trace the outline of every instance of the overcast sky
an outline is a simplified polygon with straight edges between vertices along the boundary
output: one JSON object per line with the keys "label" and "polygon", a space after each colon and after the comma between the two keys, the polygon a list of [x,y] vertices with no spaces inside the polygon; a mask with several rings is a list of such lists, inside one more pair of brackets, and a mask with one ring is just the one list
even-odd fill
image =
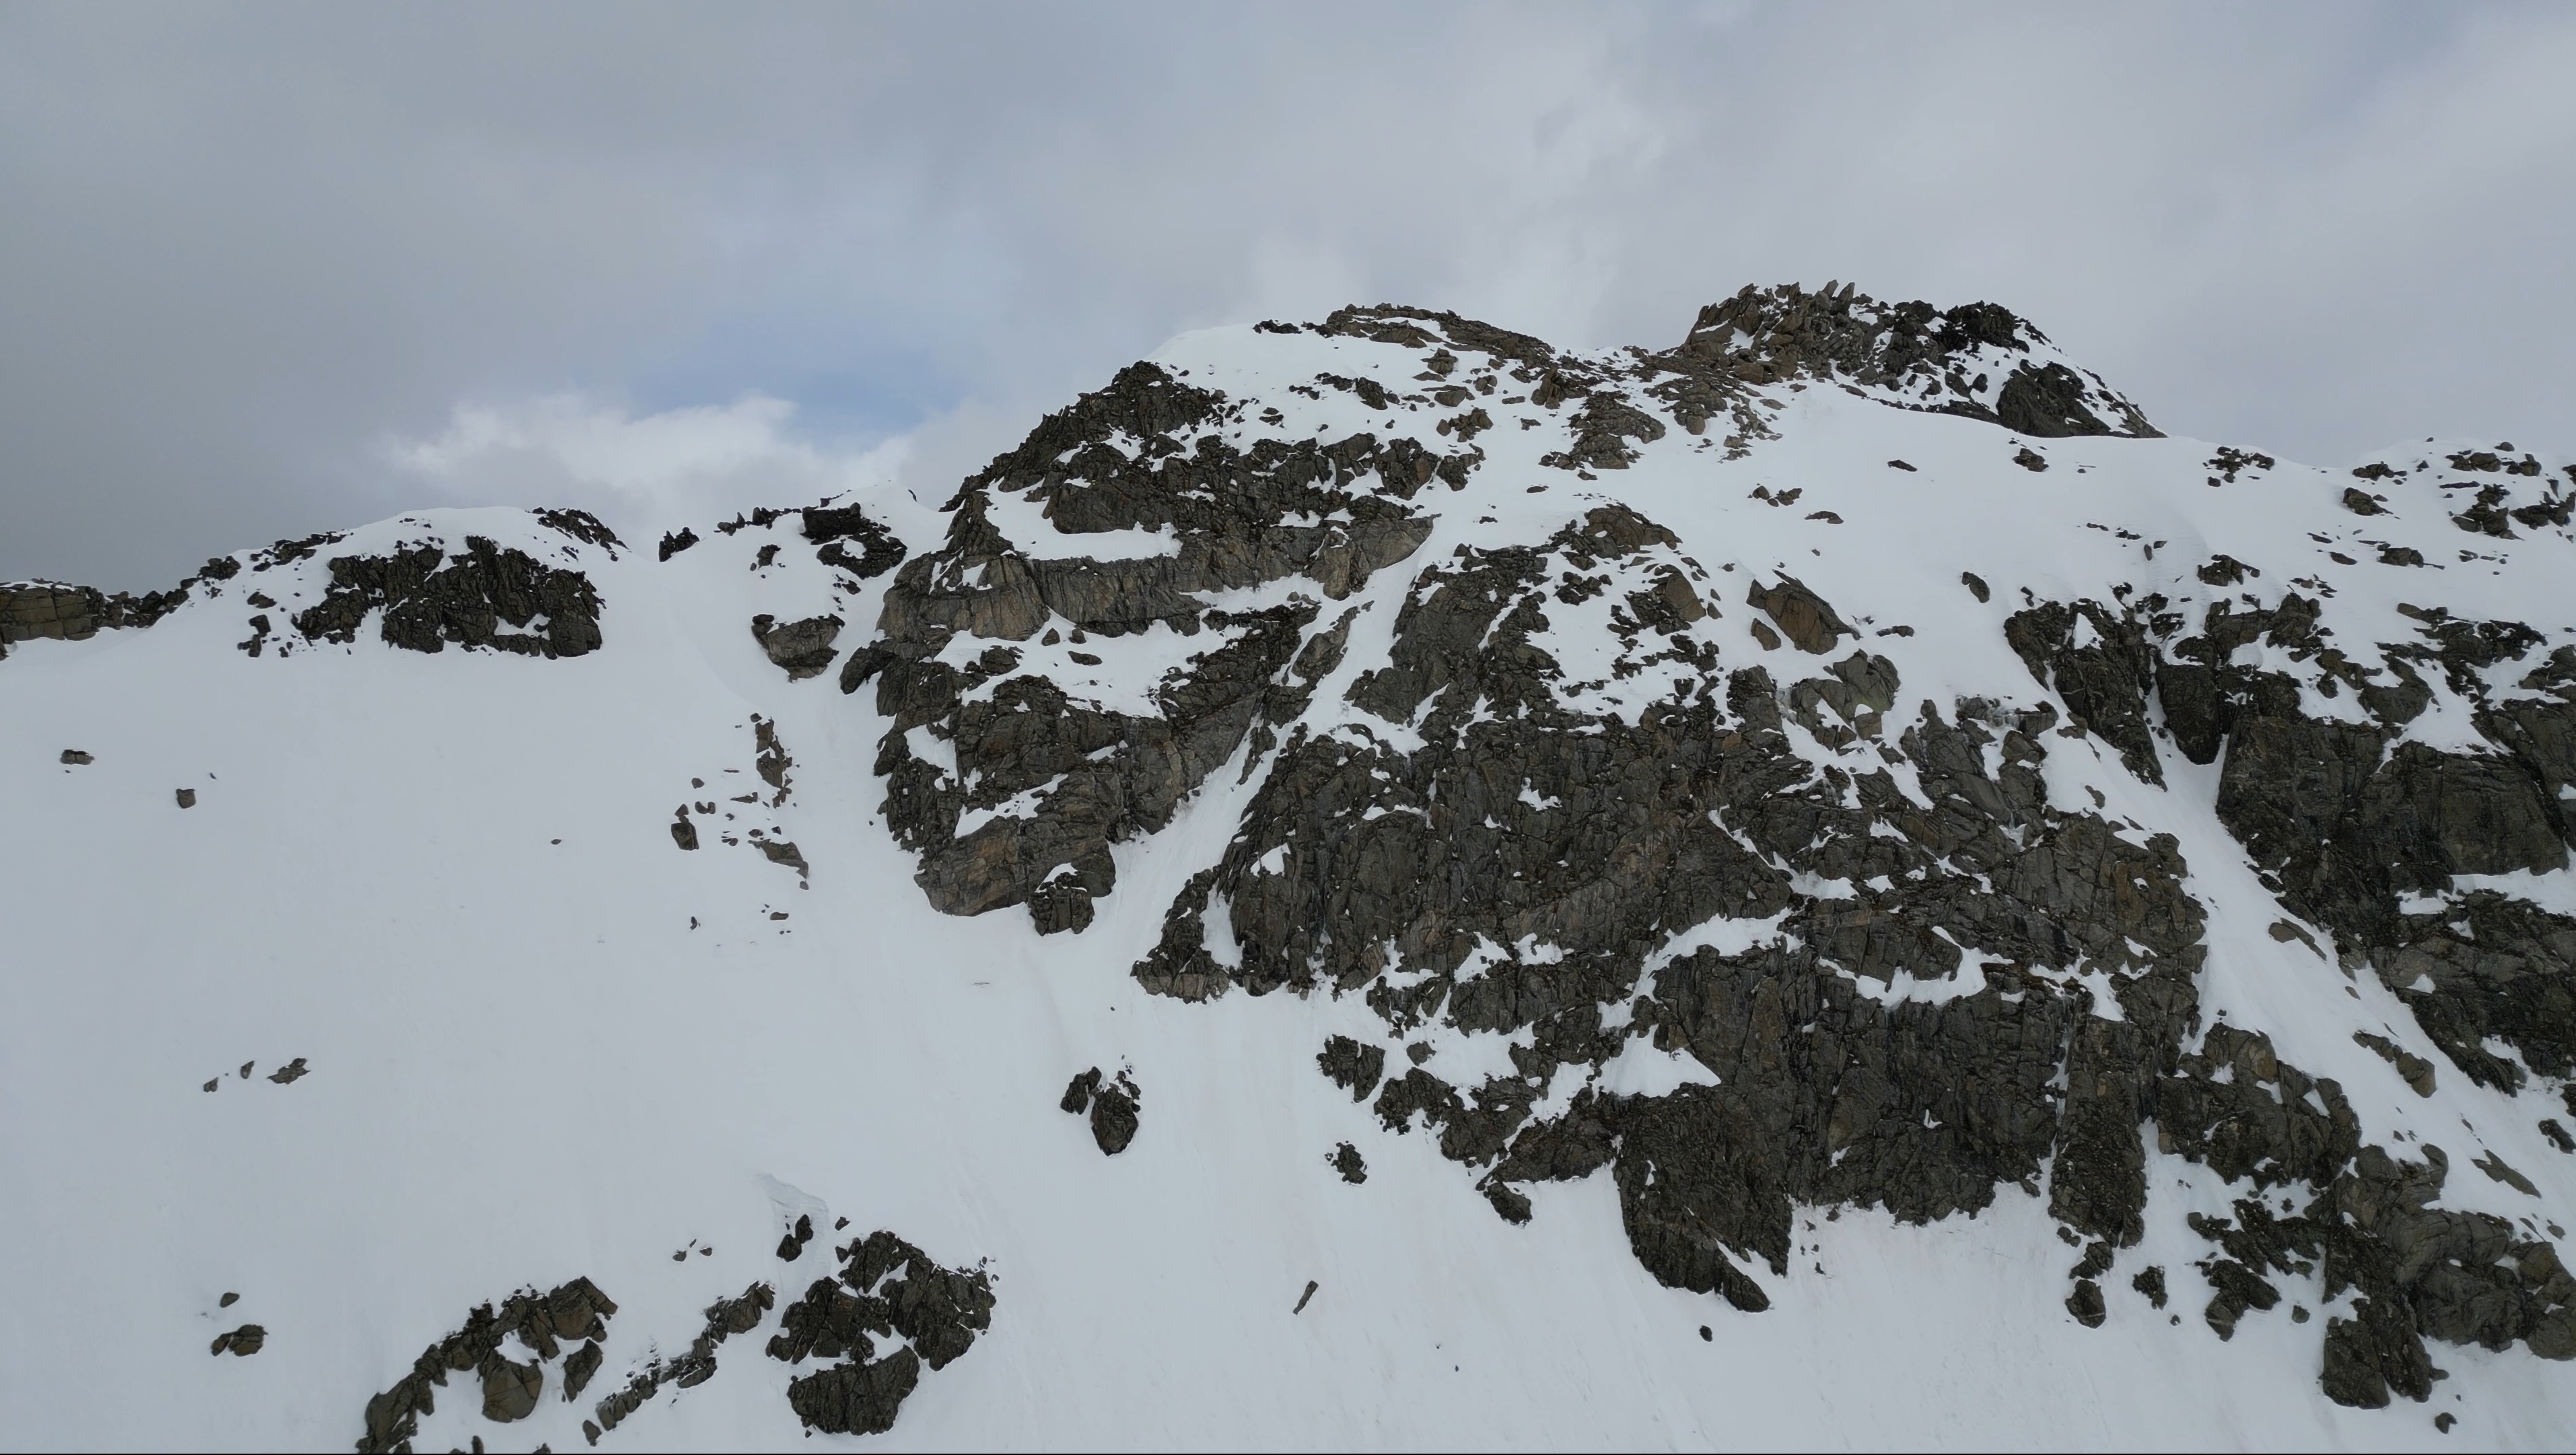
{"label": "overcast sky", "polygon": [[2161,427],[2328,464],[2432,433],[2576,450],[2576,5],[1358,5],[285,7],[0,4],[0,578],[38,574],[136,590],[173,581],[210,554],[440,503],[592,504],[633,529],[754,496],[794,502],[891,473],[930,496],[1068,398],[1180,330],[1382,300],[1451,308],[1574,346],[1672,343],[1700,305],[1751,282],[1852,280],[1879,297],[2006,303],[2134,397]]}

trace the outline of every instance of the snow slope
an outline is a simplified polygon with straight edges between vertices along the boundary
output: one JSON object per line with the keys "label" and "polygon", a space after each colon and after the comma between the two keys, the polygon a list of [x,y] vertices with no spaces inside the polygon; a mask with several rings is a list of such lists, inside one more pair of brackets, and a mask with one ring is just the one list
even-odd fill
{"label": "snow slope", "polygon": [[[886,824],[874,694],[785,676],[745,624],[839,615],[856,651],[894,582],[819,565],[791,513],[667,553],[579,539],[520,511],[427,511],[359,530],[294,559],[251,553],[152,627],[12,644],[0,670],[0,960],[0,1302],[0,1442],[14,1448],[333,1448],[359,1439],[366,1405],[477,1304],[587,1276],[617,1302],[592,1391],[495,1425],[459,1373],[415,1443],[575,1449],[595,1398],[696,1335],[709,1303],[767,1281],[785,1305],[828,1268],[820,1248],[784,1264],[776,1240],[798,1214],[897,1232],[946,1265],[986,1268],[998,1303],[973,1352],[924,1378],[878,1446],[2005,1447],[2563,1445],[2576,1420],[2576,1376],[2526,1349],[2435,1344],[2431,1401],[2347,1409],[2319,1388],[2319,1340],[2338,1303],[2312,1270],[2223,1340],[2199,1315],[2210,1244],[2185,1224],[2247,1191],[2146,1140],[2146,1231],[2102,1280],[2108,1320],[2080,1326],[2044,1187],[1919,1225],[1867,1206],[1802,1207],[1785,1274],[1750,1264],[1766,1313],[1659,1283],[1631,1250],[1611,1174],[1526,1184],[1531,1220],[1507,1223],[1427,1135],[1399,1134],[1315,1068],[1326,1036],[1423,1041],[1452,1082],[1510,1072],[1504,1037],[1433,1023],[1399,1038],[1353,994],[1153,995],[1135,977],[1177,897],[1235,841],[1260,784],[1250,747],[1191,789],[1165,826],[1114,843],[1115,880],[1080,933],[1039,935],[1025,912],[939,913]],[[1669,412],[1621,470],[1549,464],[1578,431],[1501,366],[1473,473],[1414,498],[1429,538],[1321,613],[1358,613],[1302,723],[1404,739],[1349,696],[1389,655],[1417,573],[1459,550],[1535,545],[1599,505],[1622,503],[1671,531],[1721,664],[1787,663],[1747,586],[1794,574],[1902,675],[1889,735],[1924,703],[2051,701],[2003,629],[2027,605],[2161,593],[2196,621],[2208,601],[2305,582],[2346,645],[2413,640],[2416,607],[2525,622],[2543,637],[2495,685],[2576,640],[2564,525],[2469,534],[2446,478],[2564,494],[2548,475],[2445,473],[2444,459],[2494,442],[2428,442],[2387,452],[2388,478],[2282,463],[2219,473],[2208,441],[2023,435],[1818,373],[1752,383],[1700,433]],[[2559,1102],[2544,1075],[2517,1094],[2460,1075],[2380,978],[2270,929],[2286,911],[2213,808],[2221,772],[2154,738],[2159,785],[2098,736],[2046,739],[2049,796],[2175,838],[2206,921],[2199,1008],[2341,1087],[2369,1141],[2450,1148],[2440,1207],[2491,1214],[2550,1244],[2576,1200],[2576,1163],[2536,1126]],[[476,537],[584,576],[597,592],[602,646],[574,656],[399,649],[368,630],[251,655],[239,646],[254,589],[286,619],[327,599],[331,561]],[[1435,438],[1423,348],[1347,334],[1219,329],[1175,339],[1152,363],[1238,404],[1235,439]],[[784,1393],[801,1368],[762,1355],[775,1315],[696,1386],[664,1389],[599,1446],[782,1448],[808,1439]],[[1161,626],[1076,647],[1025,636],[1026,668],[1127,712],[1209,644]],[[1623,675],[1607,605],[1647,577],[1548,615],[1569,702],[1630,722],[1672,682]],[[1562,1111],[1579,1085],[1647,1097],[1716,1079],[1689,1055],[1638,1036],[1604,1066],[1559,1068],[1546,1103]],[[1056,1103],[1069,1075],[1097,1064],[1143,1087],[1139,1137],[1112,1158]],[[992,518],[1032,558],[1167,559],[1169,534],[1063,535],[1018,497]],[[2481,750],[2473,704],[2439,678],[2403,740]],[[939,549],[956,518],[896,494],[852,500],[921,556]],[[1766,943],[1777,924],[1718,921],[1681,932],[1647,966]],[[2570,913],[2564,868],[2481,882]],[[1911,976],[1856,984],[1889,1003],[1937,1002],[1965,985]],[[1205,603],[1248,612],[1314,589],[1287,578]],[[2424,1097],[2357,1030],[2437,1063]],[[208,1341],[246,1321],[267,1333],[256,1355],[208,1357]],[[791,756],[782,795],[759,774],[759,722]],[[1560,356],[1610,381],[1635,378],[1636,355]],[[2307,689],[2310,716],[2358,720],[2355,695]],[[1366,1154],[1367,1181],[1351,1186],[1327,1162],[1342,1141]],[[2222,555],[2263,574],[2219,587],[2198,572]],[[2171,1279],[2170,1309],[2129,1287],[2149,1264]],[[808,873],[756,851],[752,830],[793,844]],[[699,850],[674,847],[678,803],[695,804]],[[2481,1154],[2519,1171],[2534,1193],[2471,1170]],[[2357,484],[2388,497],[2379,516],[2337,504]]]}

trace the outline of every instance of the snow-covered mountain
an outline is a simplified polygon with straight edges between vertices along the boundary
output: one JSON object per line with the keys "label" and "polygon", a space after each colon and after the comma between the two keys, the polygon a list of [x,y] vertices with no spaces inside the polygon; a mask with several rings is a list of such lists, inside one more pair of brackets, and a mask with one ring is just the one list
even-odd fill
{"label": "snow-covered mountain", "polygon": [[1704,311],[1676,348],[1580,354],[1457,316],[1387,306],[1187,335],[1051,417],[941,503],[888,492],[752,514],[630,544],[579,512],[436,511],[218,559],[174,590],[137,598],[42,582],[0,587],[3,985],[0,1425],[10,1446],[736,1448],[826,1437],[882,1445],[2551,1445],[2576,1424],[2576,1281],[2559,1261],[2576,1201],[2576,528],[2576,466],[2489,441],[2429,441],[2328,470],[2157,432],[2138,407],[2000,306],[1887,305],[1833,286],[1750,290]]}

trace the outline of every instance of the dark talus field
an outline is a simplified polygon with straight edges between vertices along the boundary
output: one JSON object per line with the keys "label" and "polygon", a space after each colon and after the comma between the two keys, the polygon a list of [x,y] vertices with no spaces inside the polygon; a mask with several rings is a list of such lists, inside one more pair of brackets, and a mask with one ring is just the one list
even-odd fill
{"label": "dark talus field", "polygon": [[2004,307],[1889,304],[1834,286],[1743,291],[1666,349],[1579,353],[1457,316],[1386,306],[1186,335],[1050,416],[944,499],[882,488],[627,540],[578,511],[435,511],[229,557],[141,598],[46,582],[0,586],[0,807],[10,823],[6,1283],[9,1424],[34,1443],[392,1448],[876,1444],[2560,1444],[2576,1415],[2576,1276],[2560,1263],[2576,1182],[2576,466],[2493,441],[2426,441],[2327,469],[2173,436]]}

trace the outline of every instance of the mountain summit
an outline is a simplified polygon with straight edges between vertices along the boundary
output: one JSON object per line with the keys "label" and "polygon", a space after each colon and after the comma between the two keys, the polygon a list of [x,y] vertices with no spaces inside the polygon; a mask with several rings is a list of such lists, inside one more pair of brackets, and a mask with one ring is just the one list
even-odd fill
{"label": "mountain summit", "polygon": [[782,1444],[810,1430],[926,1443],[1602,1444],[2558,1441],[2575,1410],[2576,1286],[2559,1253],[2576,1195],[2576,619],[2566,603],[2576,468],[2495,442],[2432,442],[2330,470],[2158,432],[2135,405],[1999,305],[1886,304],[1838,285],[1748,290],[1703,310],[1677,347],[1580,353],[1450,314],[1386,306],[1186,335],[1041,422],[933,510],[891,491],[701,523],[641,549],[579,512],[436,511],[230,557],[142,599],[41,582],[0,588],[0,789],[24,847],[9,877],[12,1086],[13,1293],[14,1425],[53,1443]]}

